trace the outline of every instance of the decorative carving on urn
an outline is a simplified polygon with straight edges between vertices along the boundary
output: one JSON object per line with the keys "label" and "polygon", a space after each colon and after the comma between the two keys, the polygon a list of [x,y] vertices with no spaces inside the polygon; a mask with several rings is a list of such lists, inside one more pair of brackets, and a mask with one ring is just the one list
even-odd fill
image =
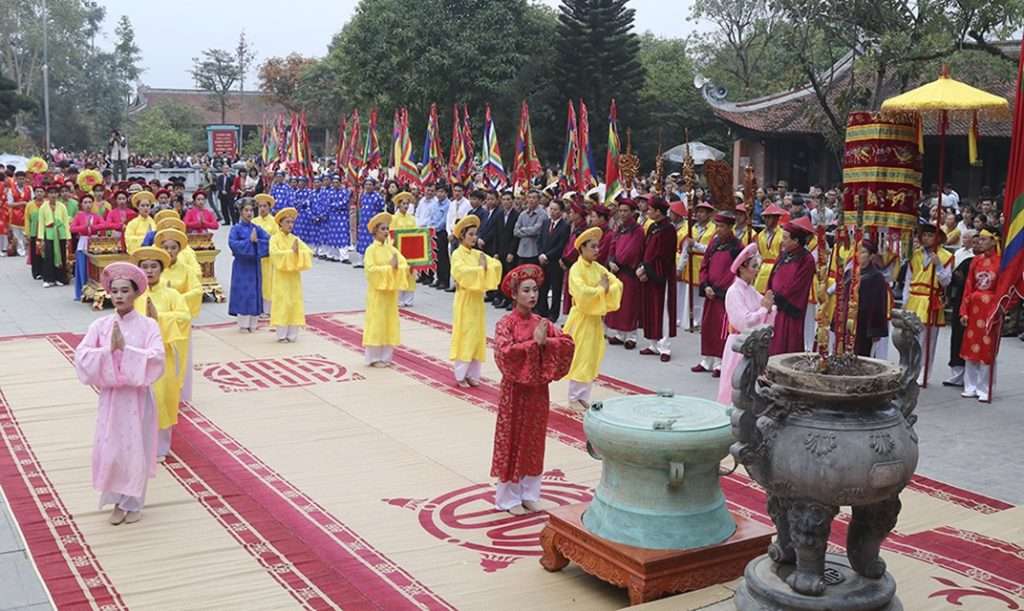
{"label": "decorative carving on urn", "polygon": [[[897,310],[893,315],[893,341],[900,354],[899,366],[880,360],[844,355],[829,357],[823,370],[817,354],[789,354],[767,357],[772,328],[764,327],[749,331],[733,346],[744,358],[733,377],[732,431],[736,440],[729,452],[768,493],[767,509],[778,531],[768,554],[789,591],[773,594],[760,575],[765,575],[754,560],[747,569],[748,582],[736,596],[739,609],[754,609],[768,601],[775,605],[795,597],[821,597],[823,608],[830,608],[827,590],[831,585],[864,579],[891,582],[879,553],[882,542],[895,525],[900,508],[899,494],[909,481],[917,465],[918,439],[913,429],[918,393],[916,379],[922,365],[922,351],[918,339],[923,327],[915,315]],[[846,560],[825,554],[831,523],[841,506],[852,506],[852,518],[848,529]],[[874,601],[862,608],[895,609],[899,605],[894,586],[873,588],[889,598]]]}

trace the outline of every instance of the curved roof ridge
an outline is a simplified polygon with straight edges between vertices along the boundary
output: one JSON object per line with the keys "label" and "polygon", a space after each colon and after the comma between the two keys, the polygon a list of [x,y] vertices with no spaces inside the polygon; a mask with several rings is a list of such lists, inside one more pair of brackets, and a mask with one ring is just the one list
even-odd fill
{"label": "curved roof ridge", "polygon": [[[727,91],[717,87],[709,81],[701,89],[704,100],[716,110],[738,113],[755,111],[801,98],[813,94],[813,86],[809,83],[797,89],[772,94],[744,101],[732,102],[726,100]],[[855,59],[860,53],[859,47],[850,51],[831,66],[818,73],[819,79],[834,79],[846,73],[853,67]]]}

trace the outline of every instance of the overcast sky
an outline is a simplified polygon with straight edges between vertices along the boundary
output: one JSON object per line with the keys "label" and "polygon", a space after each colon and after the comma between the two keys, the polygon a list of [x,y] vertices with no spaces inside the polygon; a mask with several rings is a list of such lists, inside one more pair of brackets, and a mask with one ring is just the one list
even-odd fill
{"label": "overcast sky", "polygon": [[[143,83],[152,87],[192,88],[194,84],[188,72],[192,59],[204,49],[212,47],[233,49],[242,28],[257,47],[257,64],[268,57],[296,52],[308,56],[324,56],[328,43],[354,12],[358,0],[248,0],[244,2],[208,0],[178,0],[174,3],[132,0],[100,0],[107,10],[105,40],[97,42],[108,48],[112,47],[113,30],[120,15],[127,15],[133,24],[142,53]],[[692,0],[633,0],[629,3],[636,11],[636,24],[639,32],[650,31],[660,36],[681,37],[692,31],[694,25],[686,20]],[[246,89],[255,88],[255,68],[246,80]],[[546,4],[557,6],[559,0],[541,0]]]}

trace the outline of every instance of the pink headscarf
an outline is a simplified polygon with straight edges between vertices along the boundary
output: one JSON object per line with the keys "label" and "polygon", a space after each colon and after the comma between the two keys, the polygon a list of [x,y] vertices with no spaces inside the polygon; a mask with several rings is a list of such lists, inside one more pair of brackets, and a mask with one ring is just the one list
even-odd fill
{"label": "pink headscarf", "polygon": [[751,243],[743,249],[733,262],[730,269],[734,275],[738,275],[739,268],[749,259],[758,255],[758,245],[755,243]]}
{"label": "pink headscarf", "polygon": [[123,279],[133,281],[140,295],[147,290],[148,284],[145,273],[136,265],[126,262],[115,262],[106,266],[102,271],[100,281],[105,291],[110,294],[112,282],[116,280]]}

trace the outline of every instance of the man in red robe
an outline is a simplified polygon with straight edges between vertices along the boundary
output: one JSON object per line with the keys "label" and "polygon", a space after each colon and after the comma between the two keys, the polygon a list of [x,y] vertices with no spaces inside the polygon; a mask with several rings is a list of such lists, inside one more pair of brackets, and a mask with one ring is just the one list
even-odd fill
{"label": "man in red robe", "polygon": [[636,274],[642,260],[644,249],[644,231],[642,225],[637,222],[636,203],[628,198],[619,201],[617,212],[619,223],[610,246],[608,258],[608,267],[623,284],[622,300],[619,310],[606,314],[605,323],[608,329],[609,343],[613,345],[623,345],[626,350],[635,349],[637,341],[636,332],[640,323],[641,301],[641,283]]}
{"label": "man in red robe", "polygon": [[970,264],[959,312],[960,321],[965,329],[960,354],[965,361],[964,378],[964,390],[960,396],[967,398],[976,398],[982,402],[990,402],[991,387],[994,379],[992,369],[999,340],[999,325],[992,322],[999,300],[995,289],[1001,261],[1000,255],[996,250],[997,234],[989,229],[984,229],[975,236],[975,255]]}
{"label": "man in red robe", "polygon": [[769,348],[770,355],[804,351],[804,319],[808,304],[811,286],[815,275],[815,263],[811,254],[807,251],[806,245],[815,232],[807,215],[783,224],[780,258],[773,268],[768,287],[774,294],[778,313],[775,319],[774,332]]}
{"label": "man in red robe", "polygon": [[705,252],[701,265],[699,279],[699,291],[705,298],[701,321],[701,361],[690,370],[696,373],[711,371],[713,377],[717,378],[721,376],[720,365],[726,338],[728,334],[725,304],[725,296],[735,277],[731,267],[733,262],[743,248],[734,231],[735,216],[728,212],[719,212],[714,218],[716,233]]}
{"label": "man in red robe", "polygon": [[652,222],[646,233],[642,262],[636,273],[641,283],[641,319],[645,338],[649,344],[639,353],[643,355],[659,355],[663,363],[671,360],[671,338],[676,336],[676,304],[675,261],[677,234],[667,215],[669,207],[667,200],[659,196],[653,196],[648,203],[648,217]]}
{"label": "man in red robe", "polygon": [[495,494],[495,508],[518,515],[540,510],[540,489],[543,470],[548,417],[550,405],[549,384],[563,377],[569,372],[574,352],[573,340],[548,321],[533,312],[544,274],[538,265],[526,264],[511,270],[502,282],[501,290],[514,304],[514,309],[497,323],[495,330],[494,351],[495,361],[502,375],[490,475],[499,479]]}

